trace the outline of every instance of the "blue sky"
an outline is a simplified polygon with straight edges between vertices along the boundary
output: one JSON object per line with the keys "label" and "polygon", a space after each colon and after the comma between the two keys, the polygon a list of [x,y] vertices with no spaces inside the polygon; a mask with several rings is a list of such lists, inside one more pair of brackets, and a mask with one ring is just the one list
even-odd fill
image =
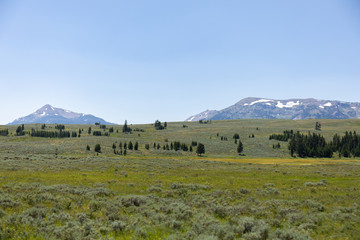
{"label": "blue sky", "polygon": [[129,123],[150,123],[158,119],[162,121],[181,121],[189,116],[207,109],[222,109],[248,96],[281,99],[310,97],[329,100],[360,101],[360,3],[355,0],[319,0],[269,1],[261,0],[190,1],[186,0],[176,1],[117,1],[65,0],[59,1],[37,0],[0,0],[0,61],[1,101],[0,124],[6,124],[19,117],[29,114],[48,103],[54,106],[78,112],[90,113],[116,123],[123,123],[126,118]]}

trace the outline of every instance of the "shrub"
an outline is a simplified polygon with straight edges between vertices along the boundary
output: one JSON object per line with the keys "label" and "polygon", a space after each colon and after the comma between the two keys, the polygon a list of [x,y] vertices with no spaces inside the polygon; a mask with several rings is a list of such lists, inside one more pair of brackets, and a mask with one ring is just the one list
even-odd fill
{"label": "shrub", "polygon": [[4,212],[1,208],[0,210],[0,219],[5,216],[6,216],[5,210]]}
{"label": "shrub", "polygon": [[305,182],[304,185],[306,187],[313,187],[322,186],[326,186],[327,183],[326,180],[322,180],[318,182]]}
{"label": "shrub", "polygon": [[281,230],[283,229],[277,229],[275,235],[276,238],[282,240],[308,240],[310,239],[306,232],[301,232],[295,229],[287,229]]}
{"label": "shrub", "polygon": [[122,221],[114,221],[111,225],[112,230],[116,232],[120,232],[124,231],[126,227],[126,223],[125,223]]}

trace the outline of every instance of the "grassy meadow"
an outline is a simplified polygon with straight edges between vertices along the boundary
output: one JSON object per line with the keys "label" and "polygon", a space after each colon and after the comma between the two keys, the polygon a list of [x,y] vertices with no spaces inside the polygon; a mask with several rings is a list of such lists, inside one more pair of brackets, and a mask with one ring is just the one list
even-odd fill
{"label": "grassy meadow", "polygon": [[[315,122],[320,121],[322,125],[321,134],[330,140],[335,133],[343,135],[345,131],[360,131],[360,120],[306,120],[302,121],[280,120],[233,120],[229,121],[213,121],[207,124],[195,122],[170,122],[165,130],[156,130],[152,124],[140,125],[128,125],[133,129],[142,129],[131,134],[122,133],[122,125],[108,126],[106,130],[94,125],[65,125],[65,131],[81,131],[81,136],[74,138],[45,138],[15,135],[17,126],[0,126],[0,130],[9,128],[10,136],[0,137],[0,239],[199,239],[356,239],[360,239],[360,159],[350,158],[339,158],[337,153],[332,159],[291,158],[286,143],[268,139],[269,135],[291,129],[305,133],[314,132]],[[185,151],[163,150],[163,146],[175,141],[190,145],[192,141],[205,144],[205,154],[199,158],[195,152]],[[139,151],[128,150],[126,156],[114,154],[113,143],[119,151],[119,143],[139,142]],[[239,156],[236,151],[237,146],[232,138],[235,133],[239,134],[244,147],[243,155]],[[115,129],[109,136],[94,136],[88,133],[89,127],[97,131],[107,132],[111,126]],[[41,124],[24,125],[27,132],[32,128],[40,130]],[[101,144],[101,154],[93,150],[96,144]],[[55,125],[47,125],[46,131],[55,131]],[[153,143],[160,144],[160,149],[153,148]],[[274,149],[273,144],[281,144],[280,149]],[[150,145],[149,150],[145,149],[145,143]],[[91,151],[85,149],[88,144]]]}

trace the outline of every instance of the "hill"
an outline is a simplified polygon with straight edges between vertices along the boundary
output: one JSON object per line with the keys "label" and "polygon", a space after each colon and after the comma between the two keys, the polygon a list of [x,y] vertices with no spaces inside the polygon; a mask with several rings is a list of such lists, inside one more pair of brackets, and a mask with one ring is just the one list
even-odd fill
{"label": "hill", "polygon": [[99,122],[102,124],[113,124],[108,122],[101,118],[88,114],[78,113],[63,109],[54,107],[48,104],[35,111],[35,112],[24,117],[19,118],[8,124],[8,125],[27,124],[40,123],[53,124],[57,123],[58,124],[93,124]]}

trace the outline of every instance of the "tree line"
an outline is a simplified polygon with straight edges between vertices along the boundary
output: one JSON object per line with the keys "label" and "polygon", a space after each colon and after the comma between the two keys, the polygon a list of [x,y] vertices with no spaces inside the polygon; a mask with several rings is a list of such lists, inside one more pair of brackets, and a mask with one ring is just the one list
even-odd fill
{"label": "tree line", "polygon": [[48,131],[31,129],[30,136],[32,137],[36,137],[53,138],[63,138],[78,137],[77,132],[63,131]]}
{"label": "tree line", "polygon": [[295,154],[300,157],[311,157],[330,158],[333,156],[334,152],[338,152],[339,157],[360,157],[360,136],[355,132],[350,132],[346,131],[344,136],[341,137],[337,134],[334,135],[332,141],[326,141],[322,135],[315,133],[302,134],[297,132],[291,137],[288,148],[289,148],[291,156]]}

